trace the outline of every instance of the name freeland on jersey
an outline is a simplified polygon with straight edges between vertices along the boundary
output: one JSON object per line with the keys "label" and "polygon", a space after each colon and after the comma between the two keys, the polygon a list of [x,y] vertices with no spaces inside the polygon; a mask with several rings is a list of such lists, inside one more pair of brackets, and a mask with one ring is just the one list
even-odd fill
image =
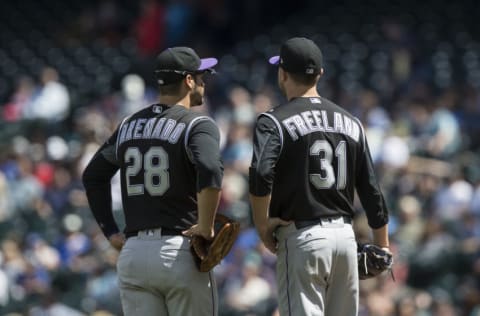
{"label": "name freeland on jersey", "polygon": [[294,115],[282,120],[282,124],[287,130],[293,141],[297,140],[299,136],[303,136],[315,132],[327,132],[344,134],[350,137],[357,142],[358,142],[360,135],[360,125],[346,115],[338,112],[333,112],[333,125],[331,125],[328,116],[331,112],[324,110],[308,110]]}

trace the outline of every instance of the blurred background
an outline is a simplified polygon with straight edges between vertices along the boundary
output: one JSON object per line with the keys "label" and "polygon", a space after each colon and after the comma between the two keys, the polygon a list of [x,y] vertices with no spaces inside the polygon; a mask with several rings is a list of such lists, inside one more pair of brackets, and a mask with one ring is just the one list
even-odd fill
{"label": "blurred background", "polygon": [[[208,78],[206,104],[196,109],[215,118],[222,132],[221,146],[225,169],[220,211],[242,222],[242,232],[230,255],[215,269],[220,295],[220,315],[276,315],[275,257],[265,250],[253,229],[248,200],[248,172],[252,151],[252,128],[257,114],[285,101],[276,88],[276,70],[268,65],[266,58],[278,52],[281,43],[292,35],[313,38],[323,51],[325,74],[319,84],[319,93],[344,107],[360,118],[364,125],[383,192],[391,213],[391,243],[395,258],[395,282],[387,275],[360,283],[361,316],[423,316],[480,315],[480,32],[479,28],[480,6],[478,1],[369,1],[207,0],[88,0],[78,1],[26,0],[0,2],[0,315],[122,315],[114,263],[119,254],[109,246],[90,213],[79,176],[92,155],[116,127],[122,117],[156,101],[157,93],[152,71],[156,54],[167,46],[182,45],[194,47],[201,57],[214,56],[219,59],[218,76]],[[360,203],[354,226],[359,241],[370,240],[369,229]],[[123,225],[118,179],[113,178],[114,217]]]}

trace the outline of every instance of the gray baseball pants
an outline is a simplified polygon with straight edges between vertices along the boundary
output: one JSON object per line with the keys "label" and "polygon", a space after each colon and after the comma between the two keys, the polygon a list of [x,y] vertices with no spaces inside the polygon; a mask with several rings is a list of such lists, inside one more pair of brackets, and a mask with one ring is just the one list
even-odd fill
{"label": "gray baseball pants", "polygon": [[129,238],[121,251],[117,263],[117,267],[123,312],[125,316],[216,316],[218,312],[218,299],[216,286],[212,272],[204,273],[198,271],[190,252],[188,239],[182,236],[161,236],[161,229],[140,231],[138,236]]}
{"label": "gray baseball pants", "polygon": [[297,229],[294,223],[287,226],[279,227],[276,232],[278,241],[277,264],[277,277],[279,296],[279,310],[281,316],[358,316],[359,286],[357,260],[357,246],[354,233],[351,224],[344,223],[343,218],[332,220],[323,220],[318,224],[301,229]]}

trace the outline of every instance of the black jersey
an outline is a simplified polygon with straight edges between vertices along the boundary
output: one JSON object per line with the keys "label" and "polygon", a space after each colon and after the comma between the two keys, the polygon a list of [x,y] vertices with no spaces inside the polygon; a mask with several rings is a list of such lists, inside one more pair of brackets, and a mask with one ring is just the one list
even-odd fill
{"label": "black jersey", "polygon": [[362,126],[358,119],[334,103],[322,97],[311,97],[309,98],[296,98],[267,112],[260,115],[254,140],[254,154],[250,176],[250,190],[252,194],[259,195],[272,194],[269,213],[271,217],[279,217],[286,220],[309,220],[340,215],[354,217],[354,194],[356,188],[363,205],[366,210],[370,225],[375,228],[382,226],[388,221],[386,206],[374,175],[373,166]]}
{"label": "black jersey", "polygon": [[[125,233],[151,228],[160,227],[181,230],[187,229],[197,222],[197,192],[206,187],[221,187],[222,169],[218,147],[219,139],[218,128],[210,118],[188,110],[182,106],[168,106],[155,104],[125,118],[110,138],[97,153],[98,159],[94,158],[84,173],[84,182],[92,209],[98,221],[98,213],[106,212],[95,206],[103,203],[98,195],[93,192],[94,188],[88,178],[93,178],[95,170],[108,168],[102,158],[109,162],[111,168],[120,170],[122,200],[126,224]],[[108,229],[104,230],[108,236]]]}

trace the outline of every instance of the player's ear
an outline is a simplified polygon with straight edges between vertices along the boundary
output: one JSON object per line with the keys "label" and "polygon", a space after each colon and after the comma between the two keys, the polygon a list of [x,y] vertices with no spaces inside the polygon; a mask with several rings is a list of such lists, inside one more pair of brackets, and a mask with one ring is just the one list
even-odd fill
{"label": "player's ear", "polygon": [[320,69],[319,78],[323,76],[324,72],[324,68],[322,68]]}
{"label": "player's ear", "polygon": [[286,81],[288,76],[288,74],[285,70],[280,67],[279,66],[278,74],[280,81]]}
{"label": "player's ear", "polygon": [[185,84],[189,87],[190,90],[194,89],[195,85],[195,81],[192,75],[191,74],[187,74],[184,79]]}

